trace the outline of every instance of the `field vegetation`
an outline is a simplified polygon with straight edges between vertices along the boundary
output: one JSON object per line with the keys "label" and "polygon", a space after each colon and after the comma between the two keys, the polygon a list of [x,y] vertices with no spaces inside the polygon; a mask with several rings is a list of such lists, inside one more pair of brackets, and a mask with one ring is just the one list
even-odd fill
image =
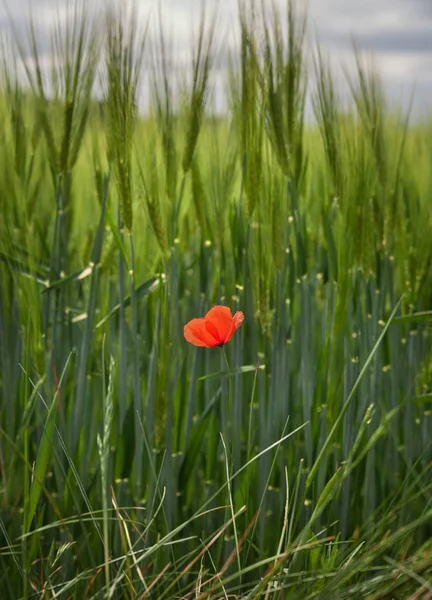
{"label": "field vegetation", "polygon": [[[432,598],[432,310],[432,120],[416,120],[390,103],[374,65],[354,47],[355,69],[345,72],[349,98],[343,98],[326,52],[310,39],[302,3],[288,2],[284,11],[239,3],[238,44],[229,52],[211,9],[203,13],[192,40],[190,63],[179,69],[173,40],[156,14],[141,28],[134,12],[112,12],[94,19],[77,3],[52,32],[50,62],[42,52],[36,18],[30,18],[26,37],[17,34],[3,46],[0,93],[0,596],[5,599],[210,598],[421,600]],[[219,304],[244,312],[244,322],[223,350],[192,347],[183,337],[184,324]],[[213,111],[215,73],[226,72],[226,112]],[[148,110],[139,110],[142,94],[149,99]]]}

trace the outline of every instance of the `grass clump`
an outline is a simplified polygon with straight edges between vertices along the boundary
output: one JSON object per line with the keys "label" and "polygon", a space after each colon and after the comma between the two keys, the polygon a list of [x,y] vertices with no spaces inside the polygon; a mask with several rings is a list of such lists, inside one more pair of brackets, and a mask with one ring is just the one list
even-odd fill
{"label": "grass clump", "polygon": [[[109,15],[96,26],[78,4],[54,30],[49,74],[42,65],[34,20],[29,27],[30,60],[22,42],[15,62],[5,45],[0,92],[0,115],[3,128],[0,169],[0,584],[4,598],[329,598],[427,598],[431,590],[431,312],[432,285],[430,123],[415,124],[388,104],[377,73],[355,50],[356,71],[348,77],[350,100],[343,105],[325,54],[316,47],[311,71],[306,68],[307,20],[295,2],[289,2],[282,19],[275,8],[262,14],[239,3],[239,47],[232,52],[227,92],[229,111],[221,117],[212,113],[212,76],[215,63],[215,20],[201,17],[189,69],[181,79],[172,68],[174,47],[161,24],[155,39],[151,23],[140,32],[136,14]],[[244,312],[245,321],[225,349],[227,364],[219,349],[192,348],[183,340],[183,324],[221,303]],[[305,120],[306,90],[312,78],[313,123]],[[144,116],[138,110],[140,89],[149,90],[150,108]],[[99,72],[104,101],[93,99]],[[25,83],[18,75],[24,65]]]}

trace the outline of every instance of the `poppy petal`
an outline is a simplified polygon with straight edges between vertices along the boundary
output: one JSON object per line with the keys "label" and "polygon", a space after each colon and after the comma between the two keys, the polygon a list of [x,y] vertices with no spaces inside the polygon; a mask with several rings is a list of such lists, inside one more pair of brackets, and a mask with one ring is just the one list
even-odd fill
{"label": "poppy petal", "polygon": [[242,323],[244,319],[244,315],[241,311],[237,311],[234,315],[233,320],[233,327],[229,340],[235,332],[240,326]]}
{"label": "poppy petal", "polygon": [[235,330],[238,329],[244,320],[244,314],[240,311],[238,311],[234,314],[233,319],[235,326]]}
{"label": "poppy petal", "polygon": [[196,346],[205,347],[213,347],[218,345],[221,343],[206,329],[206,322],[205,318],[198,318],[192,320],[184,326],[184,336],[186,340]]}
{"label": "poppy petal", "polygon": [[237,311],[233,317],[229,307],[220,305],[212,308],[204,318],[194,319],[184,326],[184,335],[187,341],[197,346],[206,347],[212,347],[221,346],[227,343],[231,338],[234,333],[240,326],[244,319],[243,312]]}
{"label": "poppy petal", "polygon": [[239,311],[235,313],[234,317],[232,317],[232,321],[231,330],[224,340],[224,343],[227,343],[235,332],[240,326],[244,319],[244,316],[242,312]]}
{"label": "poppy petal", "polygon": [[205,324],[206,328],[210,335],[214,337],[217,346],[222,345],[224,342],[221,338],[218,330],[212,321],[211,321],[206,318],[205,319]]}
{"label": "poppy petal", "polygon": [[217,330],[220,341],[220,343],[227,343],[233,334],[235,330],[233,326],[233,319],[230,308],[225,306],[215,306],[208,312],[205,318],[206,320],[211,322]]}

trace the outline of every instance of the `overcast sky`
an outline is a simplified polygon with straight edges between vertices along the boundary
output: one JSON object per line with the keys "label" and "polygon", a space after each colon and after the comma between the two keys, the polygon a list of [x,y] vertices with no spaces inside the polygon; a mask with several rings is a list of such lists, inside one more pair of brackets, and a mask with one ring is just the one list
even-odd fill
{"label": "overcast sky", "polygon": [[[354,36],[360,49],[373,54],[389,97],[396,102],[407,104],[413,88],[415,89],[414,110],[420,114],[432,109],[432,0],[309,0],[309,38],[312,44],[317,38],[327,50],[337,74],[341,73],[340,65],[352,65],[352,54],[351,40]],[[158,3],[161,7],[167,29],[173,33],[177,59],[182,62],[189,54],[191,34],[194,25],[198,24],[202,0],[135,0],[143,24],[150,14],[150,33],[156,32],[158,25]],[[46,31],[56,20],[58,14],[64,14],[67,0],[5,0],[10,14],[19,31],[24,30],[31,8],[41,31],[41,47],[46,53],[45,59],[49,62],[49,57]],[[224,49],[235,47],[238,37],[236,0],[207,0],[206,4],[208,8],[218,7],[217,33],[216,38],[223,54]],[[0,5],[0,32],[10,32],[10,23],[4,1]],[[108,3],[100,0],[87,0],[86,5],[95,12]],[[223,74],[223,62],[215,84],[222,88]],[[131,0],[110,0],[120,6],[129,5]],[[285,0],[276,0],[276,5],[285,6]]]}

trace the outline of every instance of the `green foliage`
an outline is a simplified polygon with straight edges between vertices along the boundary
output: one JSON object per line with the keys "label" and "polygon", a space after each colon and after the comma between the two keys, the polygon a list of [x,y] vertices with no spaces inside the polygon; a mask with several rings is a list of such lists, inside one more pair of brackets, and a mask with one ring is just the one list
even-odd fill
{"label": "green foliage", "polygon": [[295,11],[293,0],[289,0],[287,12],[287,39],[284,38],[279,11],[273,5],[271,23],[265,30],[265,60],[264,64],[268,129],[268,135],[274,149],[277,160],[283,173],[288,177],[292,178],[298,188],[301,184],[305,165],[303,137],[304,115],[307,83],[306,58],[304,51],[307,19],[306,12]]}
{"label": "green foliage", "polygon": [[[173,50],[161,23],[157,40],[151,39],[150,110],[145,117],[138,114],[138,95],[143,76],[145,35],[138,32],[135,13],[101,19],[98,30],[75,5],[63,29],[59,23],[53,37],[53,63],[47,87],[33,22],[29,31],[32,61],[19,44],[28,86],[18,79],[19,62],[5,46],[0,93],[0,118],[3,128],[0,164],[0,586],[4,598],[172,598],[421,598],[431,592],[432,411],[431,406],[432,193],[430,121],[415,125],[388,105],[377,74],[355,51],[357,70],[349,76],[350,101],[343,106],[325,55],[316,49],[313,106],[317,124],[306,122],[306,16],[292,0],[287,4],[285,28],[276,9],[262,15],[240,2],[240,46],[230,59],[229,113],[221,118],[210,114],[215,21],[201,18],[185,86],[170,69]],[[224,351],[193,347],[184,342],[183,325],[218,303],[243,311],[246,319]],[[99,66],[105,99],[99,106],[90,98]]]}
{"label": "green foliage", "polygon": [[114,170],[122,217],[127,230],[132,231],[133,216],[132,205],[132,141],[137,119],[137,100],[144,49],[145,36],[138,33],[134,12],[131,12],[128,22],[122,14],[110,14],[106,28],[107,32],[106,39],[106,83],[105,100],[107,116],[106,130],[107,134],[107,149],[108,161]]}

